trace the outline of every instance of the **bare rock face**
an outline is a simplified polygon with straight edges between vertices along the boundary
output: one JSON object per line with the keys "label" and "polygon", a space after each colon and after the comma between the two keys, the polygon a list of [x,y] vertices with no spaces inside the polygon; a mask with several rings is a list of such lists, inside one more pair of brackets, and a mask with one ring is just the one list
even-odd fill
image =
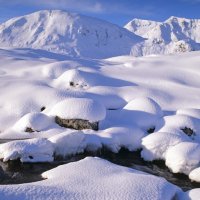
{"label": "bare rock face", "polygon": [[74,129],[79,130],[87,129],[98,130],[98,122],[89,122],[88,120],[78,119],[63,119],[57,116],[55,118],[55,122],[61,126],[61,127],[70,128]]}

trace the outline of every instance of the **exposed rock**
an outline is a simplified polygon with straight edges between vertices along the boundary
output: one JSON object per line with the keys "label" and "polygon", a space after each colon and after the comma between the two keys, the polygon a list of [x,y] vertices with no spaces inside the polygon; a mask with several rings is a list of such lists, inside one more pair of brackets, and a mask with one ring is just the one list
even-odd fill
{"label": "exposed rock", "polygon": [[155,127],[152,127],[148,129],[147,132],[147,133],[152,134],[150,133],[154,133],[155,129]]}
{"label": "exposed rock", "polygon": [[88,120],[78,119],[63,119],[57,116],[55,118],[55,122],[61,126],[66,128],[70,128],[74,129],[79,130],[87,129],[98,130],[98,122],[89,122]]}
{"label": "exposed rock", "polygon": [[181,129],[186,135],[191,136],[195,135],[194,131],[190,128],[186,127]]}
{"label": "exposed rock", "polygon": [[47,108],[44,106],[43,107],[42,106],[40,110],[41,112],[45,110]]}
{"label": "exposed rock", "polygon": [[29,127],[26,127],[25,132],[28,132],[31,133],[35,131],[31,128]]}

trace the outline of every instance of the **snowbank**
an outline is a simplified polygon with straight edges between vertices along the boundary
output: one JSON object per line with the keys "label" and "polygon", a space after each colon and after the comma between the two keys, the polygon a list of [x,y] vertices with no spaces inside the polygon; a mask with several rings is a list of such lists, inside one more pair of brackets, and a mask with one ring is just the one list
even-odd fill
{"label": "snowbank", "polygon": [[42,174],[43,177],[48,179],[34,183],[15,185],[0,185],[0,199],[30,199],[34,197],[36,199],[64,199],[110,199],[116,200],[127,199],[137,200],[146,199],[160,199],[171,200],[180,190],[175,186],[167,182],[165,179],[161,178],[124,167],[116,165],[102,159],[88,157],[80,161],[63,165]]}
{"label": "snowbank", "polygon": [[28,140],[22,140],[14,141],[2,144],[0,144],[0,158],[5,162],[9,160],[13,160],[20,159],[21,162],[50,162],[54,160],[53,155],[54,149],[52,143],[46,139],[30,139]]}
{"label": "snowbank", "polygon": [[48,139],[53,143],[53,144],[55,148],[55,154],[58,155],[62,156],[73,155],[80,153],[81,153],[85,150],[85,146],[86,146],[84,142],[83,142],[85,138],[85,134],[83,132],[79,131],[73,131],[69,130],[69,131],[64,132],[54,136]]}
{"label": "snowbank", "polygon": [[171,147],[176,145],[182,142],[188,141],[192,141],[187,136],[182,133],[177,133],[177,134],[161,132],[156,132],[147,136],[142,139],[142,145],[143,151],[142,149],[141,155],[145,160],[150,161],[162,159],[165,159],[165,155],[167,150]]}
{"label": "snowbank", "polygon": [[199,166],[200,162],[200,145],[196,143],[190,142],[182,142],[168,149],[166,153],[166,165],[175,173],[184,173],[188,175],[192,170]]}
{"label": "snowbank", "polygon": [[122,147],[126,148],[131,151],[137,150],[137,149],[141,148],[141,141],[145,134],[140,128],[136,127],[111,127],[113,128],[106,129],[102,131],[98,134],[101,138],[102,144],[112,151],[113,152],[117,153]]}
{"label": "snowbank", "polygon": [[[157,125],[157,130],[158,128],[160,133],[161,132],[168,132],[176,134],[177,133],[186,132],[184,133],[191,137],[191,139],[198,141],[200,136],[199,137],[200,129],[200,119],[195,118],[190,116],[182,115],[171,115],[173,116],[168,116],[164,117],[164,122],[160,123],[162,124],[160,125]],[[162,127],[159,129],[159,126]]]}

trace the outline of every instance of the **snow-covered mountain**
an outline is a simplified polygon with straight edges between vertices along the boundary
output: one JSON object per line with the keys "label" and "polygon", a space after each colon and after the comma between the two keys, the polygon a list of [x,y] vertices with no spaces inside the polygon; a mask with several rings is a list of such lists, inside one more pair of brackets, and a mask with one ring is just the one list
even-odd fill
{"label": "snow-covered mountain", "polygon": [[188,19],[175,17],[171,17],[163,22],[158,22],[145,20],[135,19],[126,24],[125,28],[134,33],[142,37],[147,38],[147,40],[133,47],[133,53],[144,55],[153,54],[165,54],[179,52],[191,51],[196,50],[200,50],[200,20],[196,19]]}
{"label": "snow-covered mountain", "polygon": [[0,47],[17,47],[41,49],[48,50],[48,51],[66,54],[74,56],[80,56],[94,58],[102,58],[130,54],[132,46],[138,42],[143,40],[142,38],[131,33],[125,29],[105,21],[85,16],[58,10],[46,10],[11,19],[0,25]]}
{"label": "snow-covered mountain", "polygon": [[65,54],[72,56],[76,56],[94,58],[105,58],[122,55],[127,55],[131,54],[135,56],[140,56],[154,54],[166,54],[178,52],[183,52],[196,50],[200,50],[200,20],[171,17],[163,22],[158,22],[146,20],[135,19],[130,22],[123,28],[108,22],[101,20],[85,16],[58,10],[44,10],[27,15],[11,19],[0,25],[0,47],[7,47],[28,48],[48,50],[48,51]]}

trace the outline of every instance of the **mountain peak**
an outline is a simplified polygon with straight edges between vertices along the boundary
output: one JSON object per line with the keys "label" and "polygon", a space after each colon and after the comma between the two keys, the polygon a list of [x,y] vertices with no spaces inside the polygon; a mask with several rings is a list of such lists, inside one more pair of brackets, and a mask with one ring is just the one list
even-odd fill
{"label": "mountain peak", "polygon": [[166,23],[171,22],[177,22],[181,21],[188,20],[188,19],[180,17],[172,16],[170,17],[165,21]]}
{"label": "mountain peak", "polygon": [[19,47],[39,49],[47,50],[53,52],[65,54],[73,56],[79,56],[97,58],[103,58],[129,54],[133,45],[139,41],[143,40],[142,38],[131,33],[125,29],[111,23],[98,19],[60,10],[43,10],[31,14],[11,19],[0,25],[0,47]]}
{"label": "mountain peak", "polygon": [[131,21],[125,26],[128,30],[134,33],[147,39],[147,40],[142,43],[139,48],[142,55],[155,54],[167,54],[171,53],[189,51],[196,50],[200,50],[200,34],[199,36],[200,28],[200,20],[189,19],[173,16],[172,16],[163,22],[156,22],[148,20],[142,21],[144,20]]}

